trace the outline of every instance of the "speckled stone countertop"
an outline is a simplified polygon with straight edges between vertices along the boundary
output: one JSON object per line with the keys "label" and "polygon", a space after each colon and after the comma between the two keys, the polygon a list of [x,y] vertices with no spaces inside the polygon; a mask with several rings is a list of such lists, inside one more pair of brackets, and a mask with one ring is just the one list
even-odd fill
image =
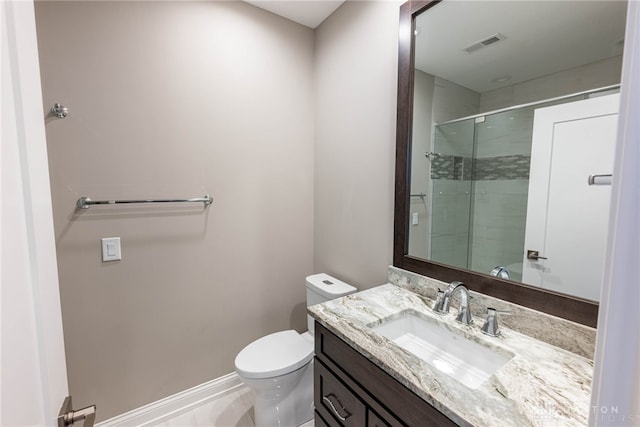
{"label": "speckled stone countertop", "polygon": [[[468,326],[455,322],[455,311],[441,317],[432,311],[433,300],[393,284],[386,284],[345,297],[309,307],[308,312],[320,323],[423,399],[461,426],[559,426],[582,426],[587,425],[593,364],[590,359],[502,326],[500,337],[489,337],[480,331],[484,319],[476,318],[473,325]],[[513,354],[509,361],[476,389],[469,388],[373,331],[370,327],[408,310],[457,334],[499,352]]]}

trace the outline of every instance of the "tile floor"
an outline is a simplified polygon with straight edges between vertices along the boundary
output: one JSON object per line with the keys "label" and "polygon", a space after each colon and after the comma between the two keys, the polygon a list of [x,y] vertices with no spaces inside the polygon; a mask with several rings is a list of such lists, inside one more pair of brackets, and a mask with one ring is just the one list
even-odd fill
{"label": "tile floor", "polygon": [[[222,395],[218,398],[201,406],[161,423],[156,427],[255,427],[253,411],[253,393],[249,388],[243,387],[234,391]],[[312,420],[299,427],[314,427],[314,422]]]}

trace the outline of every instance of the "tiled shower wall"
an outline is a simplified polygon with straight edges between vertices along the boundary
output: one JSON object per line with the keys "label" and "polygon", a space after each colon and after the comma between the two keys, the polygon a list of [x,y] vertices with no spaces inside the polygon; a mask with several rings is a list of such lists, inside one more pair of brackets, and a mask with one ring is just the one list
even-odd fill
{"label": "tiled shower wall", "polygon": [[444,146],[467,147],[465,153],[458,148],[459,155],[437,154],[432,161],[431,178],[433,182],[433,213],[431,249],[431,259],[437,261],[481,272],[489,273],[496,265],[509,267],[513,279],[520,280],[523,248],[525,231],[533,109],[511,111],[490,116],[478,123],[473,119],[436,126],[436,151],[440,152]]}
{"label": "tiled shower wall", "polygon": [[469,251],[472,183],[471,179],[474,133],[474,119],[434,127],[434,152],[431,156],[431,205],[432,209],[430,249],[430,259],[434,261],[465,268],[469,265],[468,255]]}
{"label": "tiled shower wall", "polygon": [[[437,261],[489,274],[495,266],[507,267],[513,280],[521,281],[527,206],[530,159],[534,112],[539,108],[583,99],[582,95],[558,101],[492,114],[479,119],[470,119],[437,126],[435,131],[436,151],[446,151],[443,146],[456,147],[456,155],[439,154],[434,157],[431,164],[431,175],[434,191],[434,213],[432,229],[431,259]],[[461,149],[466,143],[466,152]],[[468,210],[465,218],[465,205]],[[468,241],[463,241],[466,234]]]}
{"label": "tiled shower wall", "polygon": [[[453,190],[449,188],[440,188],[441,181],[437,183],[430,179],[433,162],[438,162],[438,156],[425,157],[425,153],[433,151],[446,156],[456,156],[463,159],[472,157],[472,146],[468,142],[468,138],[473,136],[473,124],[463,127],[456,126],[457,136],[448,135],[447,143],[437,143],[442,139],[442,135],[432,135],[434,124],[478,113],[480,94],[441,78],[416,70],[414,93],[414,119],[412,144],[411,195],[427,194],[424,198],[416,196],[410,198],[410,213],[418,216],[417,224],[413,223],[409,229],[409,254],[427,259],[447,261],[454,257],[460,260],[464,253],[464,265],[466,265],[469,211],[468,189],[469,183],[452,183],[451,187],[460,187],[456,191],[467,192],[467,198],[455,196],[455,201],[449,198]],[[441,205],[431,209],[431,195],[435,198],[444,197]],[[430,247],[436,247],[436,254],[430,254]],[[436,241],[435,245],[430,241],[429,236]]]}
{"label": "tiled shower wall", "polygon": [[443,179],[433,181],[433,194],[431,199],[432,213],[431,253],[430,260],[456,266],[467,268],[468,264],[469,240],[469,226],[471,202],[471,180],[459,180]]}
{"label": "tiled shower wall", "polygon": [[520,281],[526,222],[527,202],[534,107],[530,107],[486,116],[484,122],[476,124],[476,137],[473,203],[473,220],[471,226],[471,245],[469,269],[489,274],[495,266],[507,267],[512,279]]}
{"label": "tiled shower wall", "polygon": [[474,214],[473,218],[469,269],[476,271],[489,274],[493,268],[499,265],[507,267],[513,280],[521,281],[522,275],[522,264],[527,207],[528,179],[500,179],[498,180],[479,180],[474,183],[475,189],[473,201]]}
{"label": "tiled shower wall", "polygon": [[[419,225],[410,227],[409,254],[486,273],[498,265],[508,266],[514,280],[519,280],[524,247],[531,139],[534,108],[525,108],[491,115],[475,126],[474,119],[435,126],[431,138],[434,152],[423,170],[425,143],[416,148],[412,171],[411,193],[425,193],[429,195],[423,200],[417,197],[411,197],[411,212],[420,213]],[[427,81],[416,79],[416,98],[421,97],[422,105],[429,105],[433,123],[439,123],[484,112],[620,83],[621,56],[611,58],[480,94],[445,80],[420,72],[431,79],[432,88],[418,90],[419,84]],[[427,141],[431,135],[418,136],[414,126],[414,140]],[[475,154],[473,146],[474,137],[478,139]],[[579,97],[561,101],[568,102],[583,98]],[[422,125],[418,133],[427,134]]]}
{"label": "tiled shower wall", "polygon": [[[485,123],[478,123],[474,183],[473,214],[469,268],[475,271],[487,273],[497,265],[508,267],[513,280],[521,281],[528,192],[528,179],[534,111],[538,108],[580,100],[582,96],[487,116]],[[621,55],[492,91],[483,93],[480,98],[480,111],[489,111],[570,94],[620,83]]]}

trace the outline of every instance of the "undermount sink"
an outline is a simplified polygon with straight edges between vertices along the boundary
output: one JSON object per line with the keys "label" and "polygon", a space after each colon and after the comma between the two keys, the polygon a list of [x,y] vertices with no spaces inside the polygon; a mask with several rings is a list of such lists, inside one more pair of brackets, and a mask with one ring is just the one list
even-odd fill
{"label": "undermount sink", "polygon": [[469,388],[474,389],[478,387],[483,383],[494,373],[508,362],[513,356],[489,348],[468,339],[437,324],[436,321],[421,317],[412,311],[405,311],[378,324],[369,325],[375,332],[387,338],[400,347],[410,352],[433,367],[457,380]]}

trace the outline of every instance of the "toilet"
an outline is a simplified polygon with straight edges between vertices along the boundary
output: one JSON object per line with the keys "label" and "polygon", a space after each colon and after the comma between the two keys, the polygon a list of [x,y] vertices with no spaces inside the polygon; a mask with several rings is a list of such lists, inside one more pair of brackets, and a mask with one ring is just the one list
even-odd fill
{"label": "toilet", "polygon": [[[235,370],[245,385],[251,388],[255,393],[254,415],[256,427],[266,427],[279,426],[286,427],[299,426],[313,418],[313,318],[307,314],[308,331],[302,334],[292,330],[276,332],[258,339],[239,352],[235,360]],[[322,273],[306,277],[307,306],[313,305],[354,293],[356,288],[326,274]]]}

